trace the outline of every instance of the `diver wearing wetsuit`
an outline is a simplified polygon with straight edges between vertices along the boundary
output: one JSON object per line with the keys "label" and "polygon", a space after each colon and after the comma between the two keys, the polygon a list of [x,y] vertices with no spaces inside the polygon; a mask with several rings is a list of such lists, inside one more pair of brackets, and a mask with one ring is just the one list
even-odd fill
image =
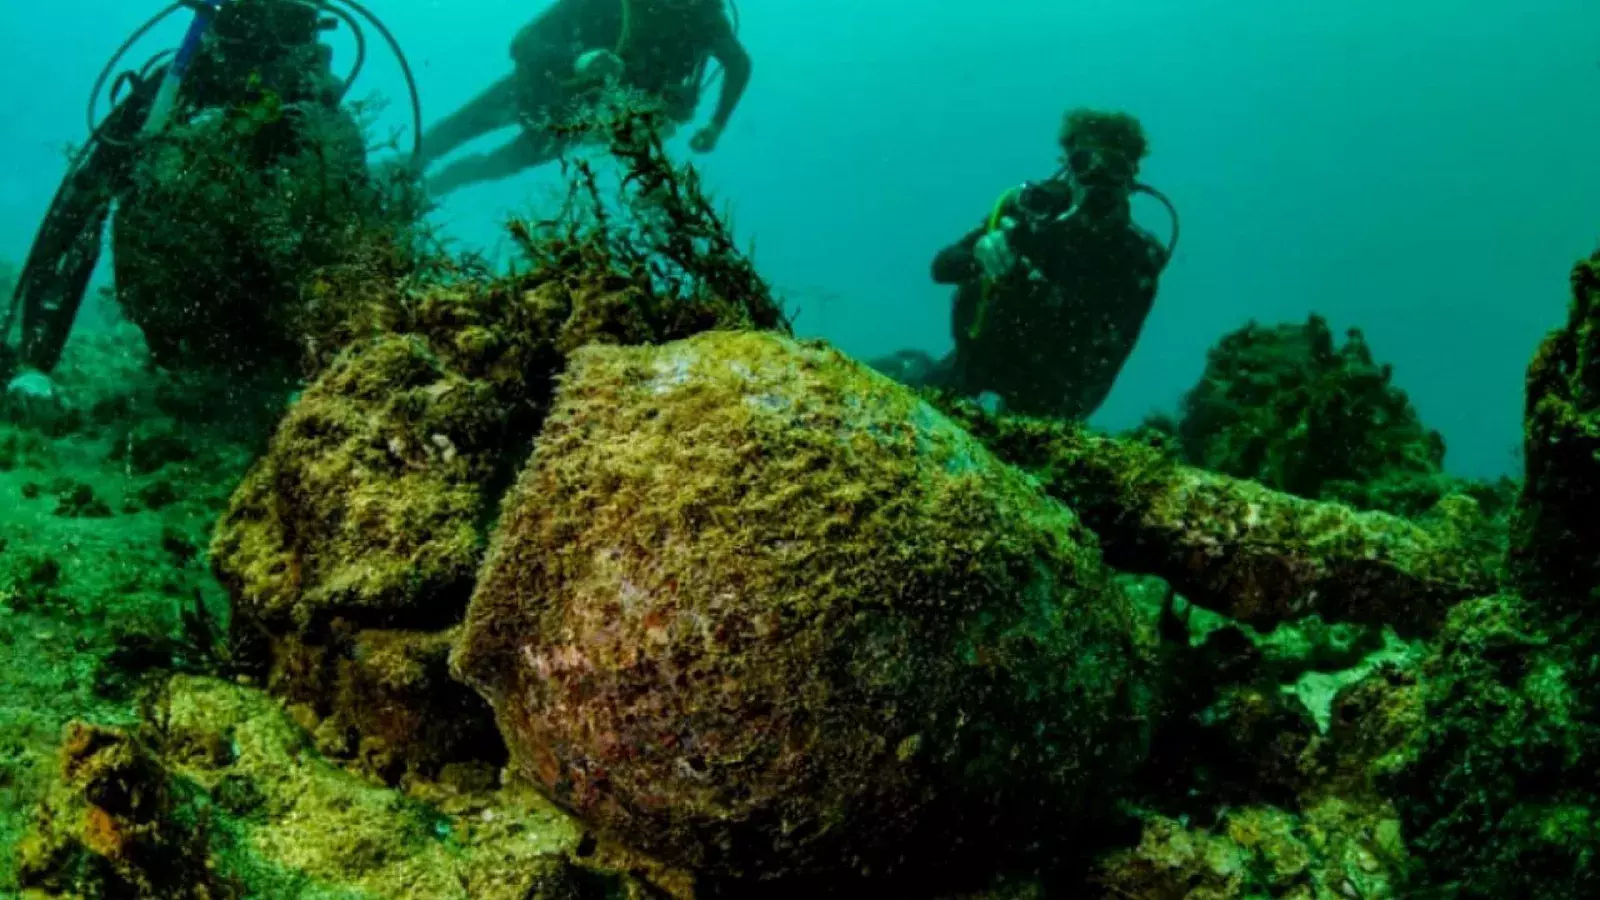
{"label": "diver wearing wetsuit", "polygon": [[[0,382],[22,369],[7,391],[50,392],[47,375],[58,363],[100,256],[107,224],[111,222],[119,300],[127,310],[127,269],[142,262],[162,264],[161,253],[142,251],[141,242],[156,236],[144,224],[164,217],[162,209],[140,209],[138,175],[141,165],[152,168],[149,138],[174,120],[183,123],[244,109],[283,112],[268,131],[278,141],[257,141],[260,159],[229,161],[233,165],[271,171],[282,146],[295,146],[301,139],[344,149],[360,158],[360,175],[365,176],[364,144],[358,122],[339,107],[346,87],[331,71],[332,50],[320,37],[333,26],[323,13],[331,13],[359,34],[358,15],[388,33],[369,12],[342,7],[339,0],[324,0],[317,5],[290,0],[255,0],[223,3],[214,0],[171,5],[148,21],[134,37],[185,9],[193,19],[175,58],[161,53],[141,68],[124,72],[111,84],[128,86],[102,121],[90,123],[89,139],[72,161],[41,224],[15,288],[9,307],[0,308]],[[98,94],[132,42],[123,46],[100,74],[90,105],[91,119]],[[236,320],[244,313],[225,305],[218,310],[198,309],[191,317]],[[302,113],[312,107],[327,112],[314,139]],[[7,343],[14,329],[20,330],[20,345],[14,351]],[[149,214],[139,225],[125,224],[137,211]],[[159,357],[160,339],[145,331]]]}
{"label": "diver wearing wetsuit", "polygon": [[565,140],[543,126],[610,77],[661,100],[670,119],[681,124],[693,117],[708,60],[715,59],[725,70],[719,100],[710,123],[693,136],[690,147],[700,153],[713,150],[740,100],[750,78],[751,62],[720,0],[555,0],[555,4],[519,31],[510,50],[516,69],[428,132],[423,139],[423,165],[435,161],[466,142],[502,128],[520,124],[523,134],[498,150],[454,162],[427,184],[436,197],[473,183],[504,178],[555,159],[564,150]]}
{"label": "diver wearing wetsuit", "polygon": [[931,269],[936,283],[957,285],[952,321],[956,349],[939,362],[909,352],[879,363],[878,367],[908,382],[935,385],[973,396],[993,391],[1010,413],[1078,419],[1088,417],[1103,403],[1137,340],[1156,296],[1158,279],[1172,250],[1132,221],[1130,197],[1134,191],[1156,192],[1134,181],[1148,146],[1140,124],[1128,115],[1079,110],[1067,115],[1060,139],[1066,163],[1060,173],[1044,181],[1026,184],[1002,196],[987,222],[938,254]]}

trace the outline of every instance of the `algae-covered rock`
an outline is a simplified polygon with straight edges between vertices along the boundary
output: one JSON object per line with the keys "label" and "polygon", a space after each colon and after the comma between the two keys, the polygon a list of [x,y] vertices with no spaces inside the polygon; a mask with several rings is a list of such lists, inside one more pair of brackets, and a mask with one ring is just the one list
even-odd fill
{"label": "algae-covered rock", "polygon": [[238,489],[213,543],[214,564],[233,593],[236,611],[254,620],[309,625],[339,615],[374,624],[444,626],[458,618],[468,594],[481,543],[478,520],[489,502],[483,493],[494,463],[483,454],[501,435],[505,420],[485,385],[447,370],[421,340],[399,336],[380,340],[344,355],[292,406],[266,454]]}
{"label": "algae-covered rock", "polygon": [[1600,674],[1596,664],[1600,632],[1589,612],[1600,577],[1599,418],[1595,387],[1600,384],[1599,328],[1600,262],[1599,254],[1574,269],[1568,322],[1546,339],[1530,366],[1527,385],[1525,452],[1527,475],[1513,533],[1512,569],[1523,595],[1503,594],[1466,603],[1455,609],[1424,670],[1425,715],[1414,750],[1397,770],[1391,785],[1412,846],[1424,864],[1417,873],[1418,890],[1448,890],[1451,897],[1474,898],[1524,896],[1564,900],[1595,896],[1600,890]]}
{"label": "algae-covered rock", "polygon": [[18,865],[21,885],[54,893],[95,897],[165,897],[205,899],[235,895],[207,869],[205,844],[196,819],[149,746],[129,732],[76,722],[68,727],[61,751],[60,788],[39,808],[37,829],[22,843]]}
{"label": "algae-covered rock", "polygon": [[459,759],[498,760],[503,753],[480,699],[442,673],[442,633],[461,620],[499,492],[524,456],[568,352],[589,343],[664,340],[721,322],[738,322],[738,305],[713,299],[680,302],[601,269],[584,279],[574,270],[550,269],[502,281],[432,285],[413,294],[380,336],[358,339],[331,360],[289,411],[260,459],[234,494],[213,538],[213,566],[233,598],[235,646],[277,692],[325,719],[320,731],[350,735],[332,744],[389,780]]}
{"label": "algae-covered rock", "polygon": [[1512,559],[1525,591],[1560,612],[1590,612],[1596,587],[1600,589],[1600,257],[1599,253],[1574,268],[1571,280],[1572,296],[1566,325],[1545,338],[1528,370],[1524,450],[1526,478],[1516,518]]}
{"label": "algae-covered rock", "polygon": [[1227,336],[1209,352],[1205,374],[1184,399],[1178,434],[1184,457],[1190,464],[1312,499],[1341,500],[1360,507],[1411,515],[1427,508],[1450,488],[1441,471],[1445,447],[1440,435],[1423,427],[1406,394],[1391,383],[1391,368],[1376,364],[1359,330],[1351,329],[1344,344],[1337,346],[1325,319],[1312,315],[1305,324],[1268,327],[1251,324]]}
{"label": "algae-covered rock", "polygon": [[1356,897],[1377,900],[1399,897],[1406,853],[1393,812],[1380,804],[1350,803],[1330,796],[1298,814],[1271,807],[1248,807],[1225,812],[1206,828],[1159,816],[1148,816],[1139,846],[1112,856],[1103,863],[1101,882],[1107,897],[1128,900],[1349,900]]}
{"label": "algae-covered rock", "polygon": [[143,734],[74,724],[63,749],[60,786],[40,809],[22,856],[23,884],[49,896],[171,898],[289,897],[387,900],[398,896],[423,900],[589,900],[643,896],[631,879],[582,864],[574,858],[585,838],[582,828],[524,788],[496,789],[491,778],[462,778],[436,783],[429,804],[368,783],[318,757],[305,734],[262,692],[207,678],[179,676],[166,685]]}
{"label": "algae-covered rock", "polygon": [[490,382],[453,370],[418,337],[396,336],[375,340],[340,356],[291,409],[262,457],[236,491],[212,541],[213,564],[233,598],[235,648],[266,677],[269,688],[323,718],[322,733],[342,735],[328,749],[337,755],[357,759],[390,782],[412,771],[432,772],[454,760],[499,758],[499,744],[482,701],[447,675],[443,631],[461,619],[485,540],[485,521],[494,499],[492,487],[504,448],[520,446],[515,419]]}
{"label": "algae-covered rock", "polygon": [[1592,625],[1578,631],[1549,625],[1536,605],[1512,595],[1467,602],[1457,609],[1424,671],[1425,713],[1415,747],[1398,767],[1390,784],[1411,845],[1422,865],[1417,878],[1417,889],[1448,889],[1455,898],[1535,897],[1568,900],[1595,896],[1600,887],[1600,696],[1594,665],[1597,636]]}
{"label": "algae-covered rock", "polygon": [[1159,450],[1138,442],[1096,434],[1073,423],[989,415],[970,403],[951,401],[942,406],[1002,459],[1035,475],[1050,494],[1073,506],[1099,537],[1109,563],[1125,572],[1158,575],[1192,602],[1261,628],[1318,614],[1329,620],[1391,626],[1409,633],[1425,633],[1437,627],[1452,604],[1497,590],[1502,575],[1498,560],[1485,558],[1479,545],[1457,546],[1460,528],[1293,496],[1257,484],[1184,465]]}
{"label": "algae-covered rock", "polygon": [[263,456],[237,491],[213,541],[217,572],[233,594],[237,612],[277,633],[304,629],[344,616],[363,626],[445,628],[461,619],[502,476],[514,472],[548,404],[551,386],[570,352],[589,343],[665,341],[738,320],[740,309],[730,302],[676,302],[607,271],[551,269],[501,281],[431,286],[407,297],[404,313],[336,355],[289,410]]}
{"label": "algae-covered rock", "polygon": [[507,501],[453,663],[490,699],[519,770],[601,832],[677,864],[714,875],[762,878],[992,865],[988,854],[1018,838],[1070,831],[1092,821],[1093,798],[1140,756],[1146,701],[1142,656],[1124,597],[1110,585],[1093,540],[1072,514],[909,392],[828,349],[754,333],[715,333],[659,348],[588,348],[575,355],[531,462]]}
{"label": "algae-covered rock", "polygon": [[316,735],[319,749],[331,758],[351,761],[390,784],[404,783],[416,777],[434,778],[452,763],[470,762],[497,765],[504,761],[504,750],[488,707],[477,694],[451,676],[446,662],[454,631],[358,629],[341,620],[317,641],[287,633],[273,637],[265,684],[270,691],[292,705]]}

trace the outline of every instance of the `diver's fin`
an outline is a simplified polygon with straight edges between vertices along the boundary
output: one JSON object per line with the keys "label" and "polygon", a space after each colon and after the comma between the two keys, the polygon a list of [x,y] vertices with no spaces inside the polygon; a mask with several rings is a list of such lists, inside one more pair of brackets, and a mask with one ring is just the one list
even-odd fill
{"label": "diver's fin", "polygon": [[13,302],[15,310],[20,310],[22,330],[21,363],[47,373],[58,363],[100,254],[103,233],[114,201],[127,189],[138,154],[138,135],[150,109],[155,78],[136,87],[100,124],[65,176],[38,231],[24,267],[17,280]]}

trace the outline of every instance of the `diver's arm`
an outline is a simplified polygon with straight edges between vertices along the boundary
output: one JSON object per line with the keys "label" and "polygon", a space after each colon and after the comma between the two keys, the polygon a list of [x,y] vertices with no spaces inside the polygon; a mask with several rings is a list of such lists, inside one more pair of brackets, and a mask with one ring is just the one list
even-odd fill
{"label": "diver's arm", "polygon": [[977,278],[979,273],[974,248],[985,232],[985,228],[974,229],[957,242],[939,251],[932,264],[932,279],[939,284],[958,284]]}
{"label": "diver's arm", "polygon": [[720,17],[709,48],[709,55],[720,63],[724,70],[719,98],[712,120],[691,138],[690,147],[697,152],[709,152],[715,148],[727,124],[740,101],[751,76],[752,63],[748,53],[739,41],[726,17]]}
{"label": "diver's arm", "polygon": [[1000,242],[998,249],[1006,267],[1014,265],[1016,251],[1023,251],[1035,244],[1034,222],[1042,205],[1047,212],[1058,206],[1064,211],[1070,203],[1070,193],[1063,201],[1048,189],[1049,183],[1030,182],[1009,190],[1002,195],[982,226],[970,232],[957,243],[941,251],[934,261],[933,278],[939,284],[955,284],[978,278],[984,274],[984,261],[980,259],[979,245],[991,232],[990,225],[1002,233],[995,236]]}
{"label": "diver's arm", "polygon": [[720,133],[724,129],[738,105],[751,78],[752,62],[748,53],[734,33],[730,24],[723,20],[717,39],[711,48],[711,56],[722,65],[724,72],[718,103],[710,125]]}

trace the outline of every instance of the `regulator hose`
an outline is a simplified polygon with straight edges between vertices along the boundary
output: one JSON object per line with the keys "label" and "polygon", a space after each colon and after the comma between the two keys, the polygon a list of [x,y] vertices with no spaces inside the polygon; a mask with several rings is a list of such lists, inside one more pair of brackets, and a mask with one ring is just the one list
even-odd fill
{"label": "regulator hose", "polygon": [[356,59],[347,76],[343,79],[338,96],[339,102],[343,102],[345,97],[363,70],[368,52],[365,34],[359,23],[348,10],[328,7],[322,7],[323,11],[333,16],[345,25],[351,34],[356,47]]}
{"label": "regulator hose", "polygon": [[[420,97],[412,70],[406,56],[394,36],[376,15],[356,0],[313,0],[316,6],[337,16],[342,12],[353,12],[376,28],[386,42],[401,68],[409,91],[413,125],[413,140],[412,157],[413,163],[420,161],[422,149],[422,115]],[[342,10],[335,8],[342,6],[348,10]]]}
{"label": "regulator hose", "polygon": [[108,60],[97,77],[88,100],[86,121],[88,133],[92,135],[98,130],[96,108],[100,96],[111,74],[121,60],[137,41],[175,12],[185,8],[189,4],[184,0],[176,0],[147,20],[128,37]]}
{"label": "regulator hose", "polygon": [[1132,192],[1145,194],[1152,197],[1164,206],[1171,219],[1171,226],[1170,238],[1166,245],[1163,263],[1163,269],[1170,262],[1177,248],[1180,235],[1180,224],[1179,215],[1174,204],[1164,193],[1153,187],[1143,183],[1135,183],[1132,187]]}
{"label": "regulator hose", "polygon": [[[993,280],[984,275],[981,280],[979,301],[974,314],[974,318],[968,329],[969,339],[977,339],[983,330],[994,286]],[[1019,194],[1022,189],[1014,187],[1002,193],[995,202],[985,228],[986,235],[998,229],[1006,203]]]}
{"label": "regulator hose", "polygon": [[[366,36],[357,19],[364,20],[378,30],[397,60],[405,79],[410,101],[413,132],[412,160],[420,159],[422,128],[422,117],[420,96],[409,61],[392,33],[372,11],[356,0],[309,0],[310,5],[336,18],[350,29],[356,48],[356,60],[344,82],[340,95],[341,102],[365,66],[368,50]],[[97,108],[99,100],[118,65],[136,43],[173,14],[186,8],[196,8],[195,0],[174,0],[144,22],[126,38],[103,66],[94,83],[86,108],[87,133],[94,134],[98,128]]]}

